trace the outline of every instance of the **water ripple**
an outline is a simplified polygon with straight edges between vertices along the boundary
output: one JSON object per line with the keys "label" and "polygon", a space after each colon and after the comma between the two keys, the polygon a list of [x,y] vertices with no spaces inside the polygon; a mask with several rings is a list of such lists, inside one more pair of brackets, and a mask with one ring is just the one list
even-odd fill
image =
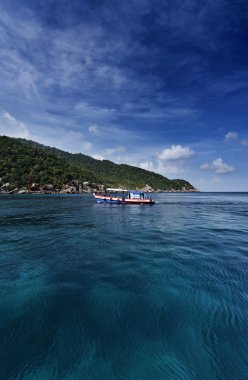
{"label": "water ripple", "polygon": [[110,207],[95,204],[91,195],[73,196],[2,197],[0,221],[0,309],[1,313],[0,326],[0,379],[59,379],[73,380],[81,379],[136,380],[145,379],[194,380],[244,380],[248,370],[247,350],[248,310],[248,198],[247,194],[204,194],[155,194],[159,203],[153,207]]}

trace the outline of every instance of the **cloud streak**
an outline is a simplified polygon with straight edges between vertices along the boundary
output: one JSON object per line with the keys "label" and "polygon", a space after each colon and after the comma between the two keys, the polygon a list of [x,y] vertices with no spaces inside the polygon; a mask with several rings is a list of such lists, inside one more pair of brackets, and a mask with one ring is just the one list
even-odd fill
{"label": "cloud streak", "polygon": [[2,116],[3,120],[0,126],[0,132],[2,135],[6,135],[10,137],[14,137],[21,138],[29,139],[33,138],[29,130],[25,124],[15,119],[16,118],[6,111],[4,111]]}
{"label": "cloud streak", "polygon": [[248,115],[245,100],[248,94],[248,77],[246,44],[247,27],[244,21],[248,16],[245,7],[222,0],[201,3],[188,0],[183,1],[139,0],[128,2],[117,0],[113,2],[86,1],[60,2],[46,1],[41,4],[36,2],[12,0],[0,3],[0,133],[18,137],[32,138],[36,141],[73,152],[80,152],[120,162],[131,163],[167,175],[187,175],[194,180],[208,175],[207,170],[200,170],[201,162],[210,171],[232,174],[234,167],[225,163],[219,156],[228,162],[234,162],[240,173],[239,183],[243,183],[247,142],[245,137],[241,140],[243,131],[247,128]]}

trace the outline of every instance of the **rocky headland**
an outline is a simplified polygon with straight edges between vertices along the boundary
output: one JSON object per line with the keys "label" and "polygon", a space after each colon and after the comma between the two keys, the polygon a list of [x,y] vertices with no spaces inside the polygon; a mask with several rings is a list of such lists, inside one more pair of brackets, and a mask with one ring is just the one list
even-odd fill
{"label": "rocky headland", "polygon": [[124,164],[117,164],[108,160],[98,160],[83,154],[73,154],[54,148],[42,145],[32,141],[21,139],[12,138],[5,136],[0,136],[0,194],[67,194],[90,193],[104,190],[109,187],[142,190],[146,192],[193,192],[197,191],[192,184],[183,179],[169,179],[157,173],[152,172],[136,167]]}
{"label": "rocky headland", "polygon": [[[0,194],[77,194],[99,192],[106,192],[106,187],[102,184],[90,183],[86,181],[84,182],[74,181],[64,184],[60,187],[55,187],[51,184],[46,184],[42,186],[37,183],[32,183],[31,185],[18,188],[13,188],[10,183],[3,183],[0,177]],[[147,193],[160,192],[169,192],[173,193],[184,192],[197,192],[198,190],[194,188],[187,188],[183,187],[182,189],[178,190],[171,188],[165,190],[159,189],[156,190],[147,184],[144,188],[140,188],[135,190],[140,190]]]}

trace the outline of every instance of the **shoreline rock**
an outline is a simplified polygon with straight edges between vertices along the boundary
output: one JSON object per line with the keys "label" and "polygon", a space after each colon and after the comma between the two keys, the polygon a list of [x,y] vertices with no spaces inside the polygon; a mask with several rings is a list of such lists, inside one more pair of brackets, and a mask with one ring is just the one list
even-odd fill
{"label": "shoreline rock", "polygon": [[[7,183],[2,185],[0,188],[0,194],[16,194],[20,195],[24,194],[82,194],[87,193],[85,194],[90,194],[94,192],[105,192],[105,187],[101,184],[90,184],[86,182],[78,184],[74,182],[70,182],[61,186],[60,188],[54,188],[52,184],[47,184],[43,186],[39,186],[38,184],[32,184],[31,186],[11,189],[11,184]],[[199,192],[199,190],[192,188],[188,188],[184,187],[181,189],[176,189],[172,188],[166,189],[160,189],[154,190],[151,186],[147,184],[144,188],[138,190],[148,193],[186,193]]]}

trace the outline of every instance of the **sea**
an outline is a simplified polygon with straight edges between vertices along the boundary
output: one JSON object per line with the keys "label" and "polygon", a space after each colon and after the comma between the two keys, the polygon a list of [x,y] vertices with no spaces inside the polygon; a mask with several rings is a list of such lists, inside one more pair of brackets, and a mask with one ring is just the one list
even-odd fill
{"label": "sea", "polygon": [[157,202],[154,206],[97,204],[91,194],[73,195],[0,195],[0,379],[51,380],[202,380],[248,380],[248,193],[163,193],[154,195]]}

